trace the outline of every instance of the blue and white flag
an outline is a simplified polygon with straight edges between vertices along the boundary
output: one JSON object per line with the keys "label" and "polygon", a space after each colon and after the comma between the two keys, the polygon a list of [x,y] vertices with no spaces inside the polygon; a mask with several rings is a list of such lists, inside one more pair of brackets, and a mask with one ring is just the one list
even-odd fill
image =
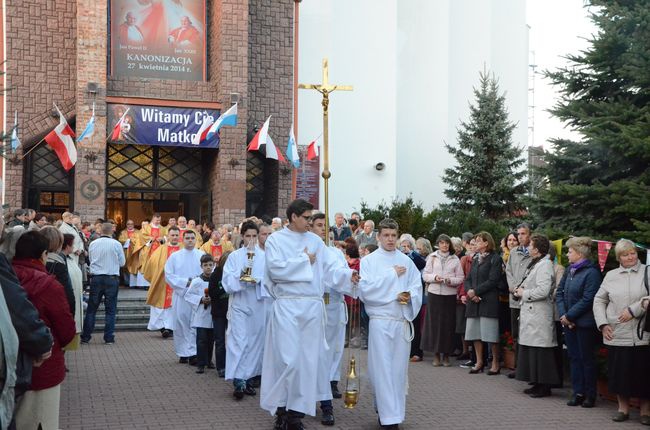
{"label": "blue and white flag", "polygon": [[95,114],[95,105],[93,102],[93,106],[92,115],[84,130],[78,138],[77,141],[79,143],[85,138],[90,137],[94,134]]}
{"label": "blue and white flag", "polygon": [[237,126],[237,102],[232,107],[222,114],[219,117],[211,126],[208,131],[206,139],[211,139],[214,134],[218,132],[221,127],[225,125],[230,126]]}
{"label": "blue and white flag", "polygon": [[288,140],[288,144],[286,153],[288,161],[296,168],[300,168],[300,163],[299,156],[295,139],[293,124],[292,124]]}
{"label": "blue and white flag", "polygon": [[15,111],[15,117],[13,130],[11,136],[11,145],[12,151],[16,152],[17,148],[21,145],[20,139],[18,137],[18,132],[17,111]]}

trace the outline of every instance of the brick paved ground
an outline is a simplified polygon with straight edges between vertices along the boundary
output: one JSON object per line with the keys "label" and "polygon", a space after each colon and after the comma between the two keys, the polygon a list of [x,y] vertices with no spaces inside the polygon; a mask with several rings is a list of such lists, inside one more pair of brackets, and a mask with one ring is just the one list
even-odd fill
{"label": "brick paved ground", "polygon": [[[77,352],[65,354],[70,371],[62,388],[61,425],[62,429],[272,429],[272,418],[259,408],[259,396],[236,402],[231,395],[231,386],[212,372],[201,375],[194,374],[195,368],[177,363],[171,340],[164,340],[156,332],[117,333],[117,344],[110,346],[103,345],[100,334]],[[609,417],[616,411],[613,403],[602,401],[593,410],[565,407],[568,390],[556,390],[551,398],[532,399],[521,393],[526,384],[508,379],[504,376],[469,375],[464,368],[435,368],[428,362],[410,364],[410,395],[407,401],[407,419],[401,428],[410,430],[421,429],[630,429],[639,427],[637,410],[628,423],[614,424]],[[341,400],[335,400],[336,429],[377,429],[370,392],[366,387],[361,396],[360,406],[355,410],[344,410]],[[308,429],[324,428],[317,418],[307,417],[305,423]]]}

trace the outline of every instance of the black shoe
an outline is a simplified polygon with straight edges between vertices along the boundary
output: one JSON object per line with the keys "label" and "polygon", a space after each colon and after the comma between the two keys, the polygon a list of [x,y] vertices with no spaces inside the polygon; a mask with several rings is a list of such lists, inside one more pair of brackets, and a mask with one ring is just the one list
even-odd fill
{"label": "black shoe", "polygon": [[225,376],[225,370],[223,369],[219,369],[217,372],[219,378],[224,378]]}
{"label": "black shoe", "polygon": [[196,372],[194,373],[201,374],[205,373],[204,366],[198,366]]}
{"label": "black shoe", "polygon": [[394,430],[399,429],[399,425],[397,424],[392,424],[390,425],[381,425],[382,430],[383,429],[387,429]]}
{"label": "black shoe", "polygon": [[196,366],[198,362],[198,360],[196,356],[190,356],[188,360],[188,364],[191,366]]}
{"label": "black shoe", "polygon": [[330,384],[331,386],[331,390],[333,398],[338,399],[342,398],[342,395],[338,389],[338,382],[336,381],[331,381]]}
{"label": "black shoe", "polygon": [[327,411],[323,411],[322,419],[321,420],[321,424],[325,425],[326,426],[331,426],[335,425],[335,419],[332,410],[325,410]]}
{"label": "black shoe", "polygon": [[524,393],[529,395],[537,391],[538,389],[538,384],[534,384],[534,382],[532,386],[528,388],[523,391]]}
{"label": "black shoe", "polygon": [[252,396],[256,395],[256,391],[252,386],[248,385],[247,385],[245,389],[244,388],[243,393],[247,395]]}
{"label": "black shoe", "polygon": [[538,389],[529,395],[532,398],[538,398],[547,397],[551,395],[551,390],[549,386],[540,384],[538,387]]}
{"label": "black shoe", "polygon": [[506,376],[510,379],[515,379],[516,375],[516,372],[514,371],[512,372],[511,372]]}
{"label": "black shoe", "polygon": [[479,367],[481,368],[475,367],[471,368],[471,371],[470,369],[469,374],[474,374],[483,373],[484,369],[484,366]]}
{"label": "black shoe", "polygon": [[91,339],[81,339],[80,342],[82,344],[89,344],[90,340]]}
{"label": "black shoe", "polygon": [[256,376],[254,377],[249,379],[247,384],[254,388],[259,388],[261,384],[261,376]]}
{"label": "black shoe", "polygon": [[278,411],[276,413],[274,425],[274,430],[286,430],[287,428],[286,416],[286,412],[282,411],[282,412]]}
{"label": "black shoe", "polygon": [[163,338],[167,338],[171,336],[171,331],[167,329],[162,329],[161,332]]}
{"label": "black shoe", "polygon": [[489,370],[486,372],[488,376],[498,375],[500,374],[500,370],[502,369],[499,369],[495,371]]}
{"label": "black shoe", "polygon": [[207,368],[210,369],[215,369],[216,367],[211,361],[209,364],[208,362]]}
{"label": "black shoe", "polygon": [[115,341],[113,340],[109,340],[111,341],[105,341],[104,344],[107,345],[111,345],[115,344]]}
{"label": "black shoe", "polygon": [[244,396],[244,388],[240,387],[239,387],[234,390],[233,395],[234,396],[236,400],[241,400]]}
{"label": "black shoe", "polygon": [[581,407],[586,408],[591,408],[595,407],[596,400],[595,397],[586,397],[581,406]]}
{"label": "black shoe", "polygon": [[583,395],[577,394],[579,395],[573,395],[567,403],[568,406],[572,406],[572,407],[581,405],[584,402],[585,398]]}
{"label": "black shoe", "polygon": [[466,369],[471,368],[476,364],[472,361],[470,360],[468,361],[463,363],[458,366]]}
{"label": "black shoe", "polygon": [[288,423],[286,428],[288,429],[286,430],[305,430],[305,428],[302,423],[303,422],[298,422],[292,424]]}
{"label": "black shoe", "polygon": [[179,362],[181,364],[187,364],[189,360],[188,361],[188,357],[180,357]]}

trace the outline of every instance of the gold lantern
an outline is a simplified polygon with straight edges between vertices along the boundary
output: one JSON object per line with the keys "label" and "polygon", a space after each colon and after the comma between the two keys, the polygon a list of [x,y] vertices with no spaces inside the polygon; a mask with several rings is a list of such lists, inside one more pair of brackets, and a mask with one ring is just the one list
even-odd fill
{"label": "gold lantern", "polygon": [[360,380],[360,365],[358,368],[357,356],[360,355],[360,351],[362,340],[360,321],[361,312],[359,299],[353,299],[351,306],[351,310],[349,316],[349,323],[348,332],[349,344],[348,353],[349,357],[348,362],[348,369],[346,377],[346,382],[344,394],[344,408],[349,409],[355,408],[359,399],[361,385]]}

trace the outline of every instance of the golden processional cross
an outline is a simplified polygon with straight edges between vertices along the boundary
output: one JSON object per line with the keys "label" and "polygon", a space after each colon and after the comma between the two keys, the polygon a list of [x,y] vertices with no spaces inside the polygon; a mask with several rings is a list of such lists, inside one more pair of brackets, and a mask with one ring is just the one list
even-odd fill
{"label": "golden processional cross", "polygon": [[324,180],[325,223],[325,242],[329,246],[329,206],[328,183],[331,173],[329,169],[328,124],[328,116],[329,94],[337,90],[342,91],[352,91],[354,87],[346,85],[334,85],[329,83],[328,76],[328,59],[324,58],[322,62],[322,70],[323,76],[321,84],[299,84],[299,89],[312,89],[317,91],[322,94],[323,118],[323,169],[322,176]]}

